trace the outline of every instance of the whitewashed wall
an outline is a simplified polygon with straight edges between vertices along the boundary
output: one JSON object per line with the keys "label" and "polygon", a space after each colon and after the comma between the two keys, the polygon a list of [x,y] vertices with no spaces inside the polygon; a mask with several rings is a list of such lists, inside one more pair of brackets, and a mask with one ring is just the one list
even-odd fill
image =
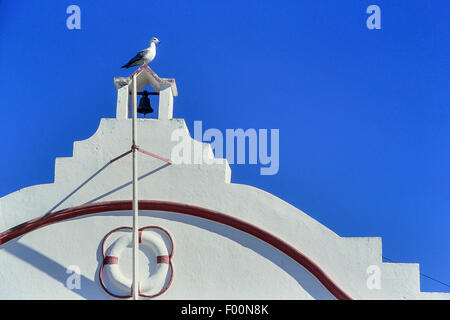
{"label": "whitewashed wall", "polygon": [[[288,203],[262,190],[246,185],[230,183],[231,172],[227,163],[212,165],[166,165],[159,160],[139,154],[140,199],[173,201],[205,207],[239,218],[270,232],[294,246],[315,262],[341,287],[355,299],[450,299],[450,294],[438,293],[420,293],[419,265],[413,264],[381,263],[381,238],[343,238]],[[312,275],[287,256],[258,239],[226,226],[214,222],[175,213],[142,211],[141,226],[156,225],[164,227],[172,234],[175,244],[174,266],[175,274],[172,286],[160,299],[333,299],[331,295]],[[98,282],[98,273],[101,260],[100,244],[107,231],[123,225],[131,225],[131,212],[112,212],[83,217],[47,226],[0,246],[0,299],[30,298],[35,299],[108,299]],[[131,199],[131,155],[111,164],[106,163],[130,148],[131,121],[127,119],[102,119],[97,131],[90,139],[74,142],[73,157],[55,159],[55,183],[34,186],[19,190],[0,199],[0,233],[19,224],[55,211],[87,203]],[[169,159],[174,143],[170,138],[173,130],[180,128],[190,137],[184,120],[139,119],[139,146]],[[71,265],[79,265],[82,273],[81,290],[70,290],[65,287],[66,268]],[[369,290],[366,284],[368,275],[366,271],[369,265],[377,265],[381,271],[381,290]]]}

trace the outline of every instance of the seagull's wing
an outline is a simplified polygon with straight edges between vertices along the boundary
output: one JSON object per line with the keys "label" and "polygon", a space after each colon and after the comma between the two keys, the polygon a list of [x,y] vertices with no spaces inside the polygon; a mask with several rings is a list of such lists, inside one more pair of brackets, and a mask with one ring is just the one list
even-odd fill
{"label": "seagull's wing", "polygon": [[146,50],[143,50],[136,54],[136,56],[131,59],[130,60],[126,65],[122,66],[122,68],[127,68],[141,64],[142,59],[143,60],[146,53]]}

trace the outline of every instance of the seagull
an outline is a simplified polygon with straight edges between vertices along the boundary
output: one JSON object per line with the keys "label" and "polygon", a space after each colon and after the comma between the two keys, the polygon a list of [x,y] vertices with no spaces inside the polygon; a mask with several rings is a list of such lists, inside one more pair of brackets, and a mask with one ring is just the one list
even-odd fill
{"label": "seagull", "polygon": [[141,65],[146,64],[150,62],[155,58],[156,54],[156,47],[155,43],[159,44],[161,42],[155,37],[154,36],[151,40],[150,45],[148,48],[141,51],[133,58],[126,64],[121,67],[122,68],[128,68]]}

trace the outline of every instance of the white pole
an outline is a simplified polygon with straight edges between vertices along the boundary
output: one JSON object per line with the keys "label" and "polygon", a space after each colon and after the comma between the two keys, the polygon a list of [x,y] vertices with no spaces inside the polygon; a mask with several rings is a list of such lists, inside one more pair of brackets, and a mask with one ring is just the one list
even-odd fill
{"label": "white pole", "polygon": [[138,172],[137,168],[138,160],[137,162],[138,153],[136,149],[133,147],[137,145],[137,128],[136,124],[137,120],[137,96],[136,73],[133,77],[133,108],[132,131],[132,142],[133,148],[132,153],[133,163],[132,167],[133,181],[133,200],[132,204],[133,214],[133,270],[132,295],[134,300],[137,300],[139,297],[138,289],[139,283],[139,259],[138,261],[139,253],[139,235],[138,212]]}

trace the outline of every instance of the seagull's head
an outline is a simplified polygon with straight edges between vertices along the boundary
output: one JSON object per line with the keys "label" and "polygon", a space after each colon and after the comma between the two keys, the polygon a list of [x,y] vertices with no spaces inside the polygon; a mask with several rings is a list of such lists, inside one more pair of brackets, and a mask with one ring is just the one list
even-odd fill
{"label": "seagull's head", "polygon": [[154,36],[151,40],[151,43],[154,43],[159,44],[160,43],[159,39],[158,39],[155,37]]}

